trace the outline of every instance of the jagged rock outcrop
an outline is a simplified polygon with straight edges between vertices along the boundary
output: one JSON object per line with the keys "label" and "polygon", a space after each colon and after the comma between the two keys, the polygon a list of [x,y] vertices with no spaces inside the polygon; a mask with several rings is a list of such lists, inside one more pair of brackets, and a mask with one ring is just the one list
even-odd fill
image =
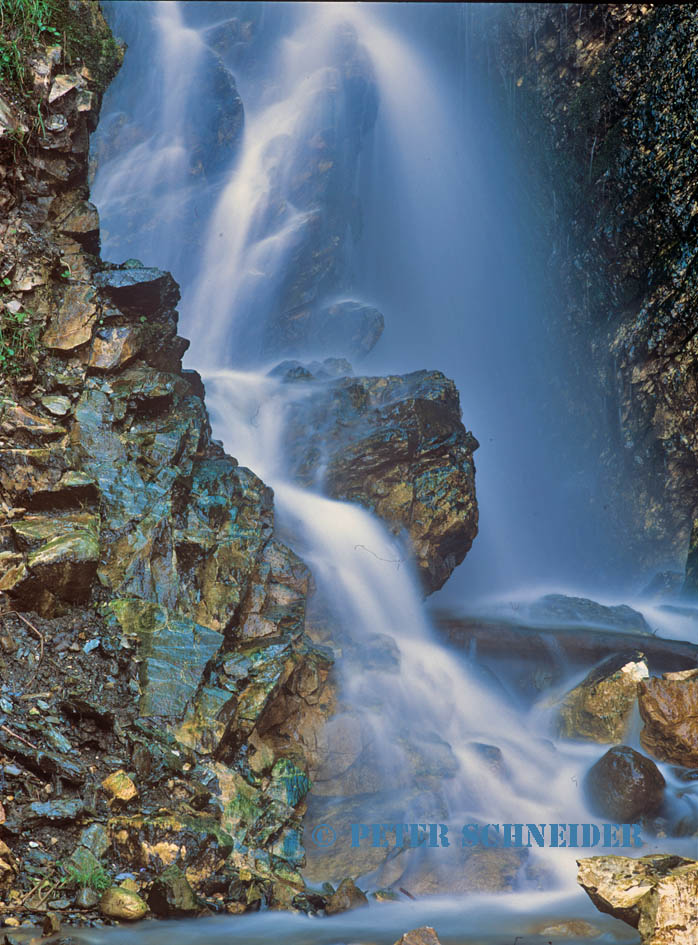
{"label": "jagged rock outcrop", "polygon": [[[292,473],[299,484],[320,486],[331,497],[357,502],[383,519],[395,534],[405,533],[409,540],[407,554],[414,556],[423,588],[427,594],[439,589],[466,555],[476,535],[478,518],[473,455],[479,444],[462,424],[458,393],[453,382],[438,372],[419,371],[403,376],[373,377],[343,377],[335,381],[310,383],[306,394],[289,407],[287,447]],[[313,380],[308,371],[298,382]]]}
{"label": "jagged rock outcrop", "polygon": [[643,945],[692,945],[698,937],[698,920],[695,909],[695,902],[698,895],[698,862],[680,857],[666,854],[657,854],[635,859],[618,856],[600,856],[579,860],[578,881],[600,911],[611,915],[638,929]]}
{"label": "jagged rock outcrop", "polygon": [[[540,205],[547,207],[547,239],[552,248],[551,269],[559,275],[558,288],[572,336],[573,351],[566,363],[578,365],[579,385],[570,395],[571,409],[579,416],[595,400],[606,422],[590,426],[613,497],[609,513],[624,526],[625,549],[649,569],[683,560],[698,507],[698,447],[695,434],[698,405],[695,380],[698,352],[693,314],[698,300],[693,233],[698,212],[692,195],[698,160],[692,140],[694,101],[689,78],[698,68],[698,25],[690,5],[590,4],[568,7],[552,4],[535,4],[507,10],[498,55],[510,79],[522,130],[543,162],[545,186],[540,188]],[[696,591],[696,528],[694,523],[686,585]]]}
{"label": "jagged rock outcrop", "polygon": [[[27,913],[38,907],[39,896],[29,892],[39,869],[54,886],[77,892],[62,908],[94,908],[108,881],[125,870],[139,877],[133,886],[111,886],[99,902],[104,916],[137,919],[153,900],[155,911],[211,908],[244,911],[261,903],[311,908],[298,868],[304,861],[300,824],[309,783],[307,755],[333,703],[329,651],[312,645],[303,632],[310,576],[305,564],[275,538],[271,490],[212,441],[200,377],[180,367],[188,343],[177,335],[178,287],[170,275],[131,259],[119,267],[99,259],[99,220],[86,186],[88,137],[111,66],[102,59],[117,54],[96,3],[86,3],[65,29],[87,31],[83,46],[95,54],[89,69],[59,47],[36,49],[27,69],[35,83],[3,104],[3,126],[15,135],[0,138],[0,198],[5,214],[0,230],[0,320],[0,584],[16,643],[3,621],[2,658],[12,685],[3,685],[1,749],[12,762],[15,793],[0,808],[0,835],[7,840],[8,908]],[[36,702],[19,700],[21,692],[38,693]],[[44,124],[32,127],[29,116],[38,112]],[[23,129],[23,149],[16,148],[16,129]]]}

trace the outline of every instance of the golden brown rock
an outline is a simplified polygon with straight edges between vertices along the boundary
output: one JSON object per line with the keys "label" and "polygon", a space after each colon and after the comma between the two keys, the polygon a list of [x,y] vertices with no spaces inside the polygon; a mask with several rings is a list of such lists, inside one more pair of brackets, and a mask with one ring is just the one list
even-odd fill
{"label": "golden brown rock", "polygon": [[41,339],[46,347],[61,350],[70,350],[90,340],[97,315],[96,292],[92,286],[76,285],[66,288],[61,306]]}
{"label": "golden brown rock", "polygon": [[643,747],[657,758],[689,767],[698,767],[698,679],[690,677],[686,679],[666,679],[652,678],[642,682],[639,687],[639,710],[645,725],[640,736]]}
{"label": "golden brown rock", "polygon": [[595,671],[565,696],[560,709],[558,721],[560,736],[566,738],[579,738],[600,743],[618,744],[623,740],[628,727],[637,696],[638,682],[650,675],[645,660],[631,660],[609,672]]}
{"label": "golden brown rock", "polygon": [[127,921],[135,921],[143,918],[147,911],[147,905],[138,894],[120,887],[111,887],[105,892],[100,901],[99,906],[100,912],[107,917]]}
{"label": "golden brown rock", "polygon": [[578,881],[600,911],[611,915],[638,929],[643,945],[694,945],[698,939],[698,916],[695,905],[698,894],[698,862],[671,855],[657,854],[639,858],[612,856],[600,856],[579,860]]}
{"label": "golden brown rock", "polygon": [[137,788],[132,780],[122,768],[107,777],[102,783],[102,788],[110,794],[112,799],[117,801],[126,802],[130,801],[138,795]]}
{"label": "golden brown rock", "polygon": [[427,926],[417,928],[405,933],[394,945],[441,945],[434,928]]}

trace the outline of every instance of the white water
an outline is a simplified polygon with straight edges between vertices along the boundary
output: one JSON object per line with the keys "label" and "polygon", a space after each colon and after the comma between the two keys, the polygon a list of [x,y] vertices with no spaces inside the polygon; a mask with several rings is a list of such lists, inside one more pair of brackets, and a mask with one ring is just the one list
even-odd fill
{"label": "white water", "polygon": [[[277,290],[310,215],[297,210],[287,197],[295,160],[313,135],[318,94],[333,81],[332,34],[338,24],[350,20],[374,62],[380,91],[382,132],[397,141],[394,186],[400,188],[400,206],[410,221],[425,212],[419,203],[420,180],[434,171],[419,149],[420,135],[431,141],[447,123],[439,89],[417,51],[381,21],[375,10],[360,4],[296,4],[291,32],[274,50],[265,88],[248,97],[240,79],[246,109],[246,125],[241,149],[211,192],[215,198],[206,222],[200,220],[198,253],[187,262],[192,277],[183,283],[183,333],[193,341],[188,363],[203,374],[215,434],[232,454],[274,488],[277,523],[309,565],[322,594],[345,632],[360,644],[376,633],[392,636],[400,653],[400,672],[347,673],[343,696],[382,745],[386,777],[398,781],[407,762],[398,737],[408,728],[417,743],[435,733],[450,745],[460,765],[457,775],[442,784],[452,825],[476,819],[494,823],[565,823],[589,820],[578,790],[584,771],[599,752],[595,746],[551,747],[536,716],[533,724],[517,703],[481,680],[462,656],[454,655],[434,638],[408,562],[383,526],[360,507],[332,501],[287,482],[282,444],[286,404],[304,392],[266,377],[256,362],[242,366],[238,340],[260,327],[274,306]],[[162,193],[162,216],[153,221],[154,234],[131,234],[129,246],[149,264],[169,265],[177,256],[177,229],[171,226],[178,206],[191,204],[183,144],[184,123],[195,120],[197,78],[201,60],[201,34],[185,24],[178,3],[161,2],[130,14],[153,17],[155,70],[167,66],[160,91],[163,120],[139,145],[100,169],[93,195],[103,214],[115,217],[142,194]],[[551,885],[571,893],[575,888],[574,851],[550,850],[544,852]],[[501,747],[508,776],[500,779],[470,746],[473,741]],[[540,907],[527,894],[526,910],[555,909],[556,894],[540,894]],[[342,929],[341,936],[358,934],[361,916]],[[472,914],[487,935],[492,925]],[[515,911],[522,901],[512,895],[509,907]],[[403,151],[408,139],[416,155]],[[412,924],[401,914],[402,929]],[[428,233],[438,232],[432,219]]]}

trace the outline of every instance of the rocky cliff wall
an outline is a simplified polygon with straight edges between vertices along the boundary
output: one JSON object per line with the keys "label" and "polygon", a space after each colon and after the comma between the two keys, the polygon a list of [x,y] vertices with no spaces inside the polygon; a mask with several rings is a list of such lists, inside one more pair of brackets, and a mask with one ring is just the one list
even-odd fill
{"label": "rocky cliff wall", "polygon": [[[188,343],[177,335],[178,287],[170,275],[132,260],[119,267],[101,261],[98,215],[86,189],[88,136],[96,124],[101,92],[121,59],[96,3],[60,5],[61,24],[22,42],[23,73],[3,86],[0,191],[4,215],[0,230],[2,278],[0,324],[0,559],[4,663],[2,749],[9,785],[2,816],[5,910],[13,915],[34,914],[54,901],[67,910],[96,904],[95,891],[124,871],[139,876],[135,886],[107,892],[104,915],[135,918],[148,899],[156,915],[215,909],[239,911],[262,904],[309,906],[298,869],[303,860],[300,823],[309,782],[307,742],[278,726],[301,714],[312,736],[313,705],[321,722],[331,708],[330,656],[303,636],[309,573],[301,561],[274,537],[273,493],[212,440],[199,377],[180,366]],[[189,904],[174,906],[170,889],[176,886]]]}
{"label": "rocky cliff wall", "polygon": [[[498,54],[519,130],[544,172],[545,185],[539,188],[540,223],[550,248],[550,261],[569,334],[570,409],[588,417],[586,430],[603,462],[623,553],[634,557],[638,570],[684,559],[698,500],[696,466],[695,312],[698,301],[694,271],[696,210],[693,181],[696,173],[694,76],[697,66],[698,21],[691,5],[595,4],[513,4],[500,22]],[[597,419],[590,424],[587,403],[594,403]]]}

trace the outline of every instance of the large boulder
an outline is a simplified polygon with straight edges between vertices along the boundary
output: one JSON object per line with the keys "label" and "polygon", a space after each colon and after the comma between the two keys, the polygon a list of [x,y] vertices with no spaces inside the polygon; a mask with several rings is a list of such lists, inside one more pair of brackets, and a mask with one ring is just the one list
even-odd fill
{"label": "large boulder", "polygon": [[669,674],[662,678],[653,678],[642,681],[639,686],[639,708],[644,724],[640,737],[643,747],[656,758],[691,768],[698,768],[698,669]]}
{"label": "large boulder", "polygon": [[598,815],[609,818],[618,823],[632,823],[640,816],[654,813],[662,802],[665,784],[664,777],[652,761],[628,746],[617,746],[612,748],[588,770],[584,780],[584,789],[591,808]]}
{"label": "large boulder", "polygon": [[698,896],[698,862],[667,854],[656,854],[639,858],[615,856],[599,856],[579,860],[578,881],[599,911],[612,915],[639,930],[643,945],[694,945],[698,938],[698,916],[695,909],[695,903]]}
{"label": "large boulder", "polygon": [[650,676],[647,664],[640,653],[627,653],[607,659],[564,697],[558,716],[558,727],[560,736],[566,738],[578,738],[603,743],[618,743],[622,741],[627,731],[637,696],[638,682]]}
{"label": "large boulder", "polygon": [[477,533],[478,520],[473,455],[479,444],[462,424],[459,396],[454,383],[439,372],[418,371],[404,376],[372,377],[345,377],[332,381],[307,383],[307,394],[289,407],[287,445],[292,474],[304,486],[317,486],[318,471],[322,470],[323,486],[329,496],[359,503],[384,520],[395,534],[405,532],[426,594],[439,589],[468,552]]}

